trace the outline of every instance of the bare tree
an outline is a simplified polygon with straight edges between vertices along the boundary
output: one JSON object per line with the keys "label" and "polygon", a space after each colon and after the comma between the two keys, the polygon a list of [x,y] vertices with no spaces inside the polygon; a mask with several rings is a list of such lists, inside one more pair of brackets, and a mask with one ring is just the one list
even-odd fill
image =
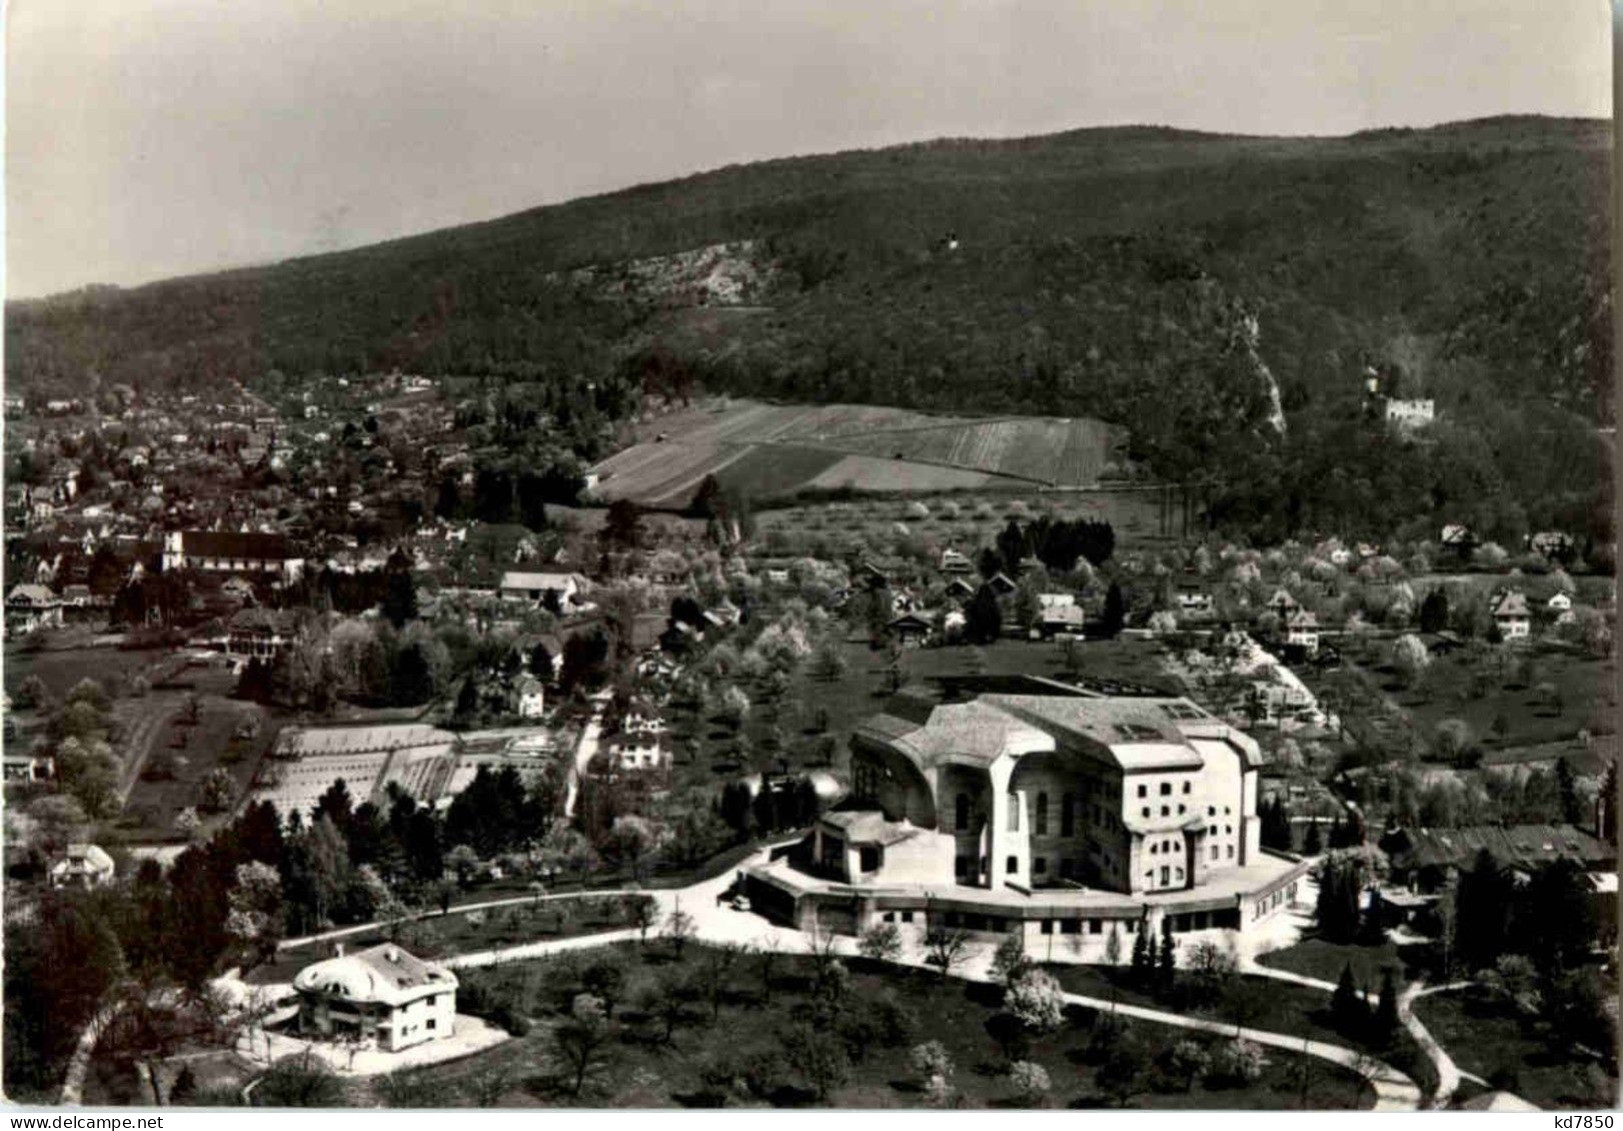
{"label": "bare tree", "polygon": [[939,967],[943,983],[948,979],[952,967],[962,960],[970,940],[969,934],[961,929],[950,929],[943,926],[931,926],[927,932],[924,940],[927,953],[926,963]]}

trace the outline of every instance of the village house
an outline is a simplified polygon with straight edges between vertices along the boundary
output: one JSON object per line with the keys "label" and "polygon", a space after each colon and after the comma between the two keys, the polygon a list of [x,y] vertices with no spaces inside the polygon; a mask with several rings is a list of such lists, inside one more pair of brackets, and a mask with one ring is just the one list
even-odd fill
{"label": "village house", "polygon": [[1544,531],[1532,534],[1528,540],[1529,548],[1534,552],[1551,559],[1561,558],[1572,554],[1576,549],[1576,542],[1570,535],[1557,531]]}
{"label": "village house", "polygon": [[589,583],[578,573],[508,571],[502,575],[498,589],[502,600],[531,602],[554,609],[560,613],[569,613],[585,606],[582,597]]}
{"label": "village house", "polygon": [[68,845],[62,857],[53,863],[49,870],[49,882],[54,887],[97,888],[113,881],[115,870],[114,862],[104,850],[95,844],[82,843]]}
{"label": "village house", "polygon": [[364,1041],[374,1041],[379,1050],[393,1052],[425,1042],[454,1036],[458,980],[447,967],[417,958],[391,942],[349,955],[340,955],[303,968],[292,982],[299,998],[298,1028],[301,1033],[328,1036],[351,1034]]}
{"label": "village house", "polygon": [[1385,420],[1387,425],[1399,431],[1411,431],[1429,426],[1435,420],[1435,401],[1429,398],[1400,399],[1388,398],[1385,405]]}
{"label": "village house", "polygon": [[965,578],[958,576],[951,579],[944,588],[944,598],[962,603],[972,599],[976,589]]}
{"label": "village house", "polygon": [[963,577],[974,573],[974,566],[969,557],[958,551],[949,548],[942,552],[939,569],[941,573],[955,577]]}
{"label": "village house", "polygon": [[1477,544],[1476,536],[1464,524],[1452,523],[1444,526],[1440,533],[1440,543],[1445,550],[1461,558],[1468,557]]}
{"label": "village house", "polygon": [[545,700],[544,687],[541,681],[530,675],[522,675],[515,683],[513,691],[517,715],[523,718],[532,719],[543,717],[545,708]]}
{"label": "village house", "polygon": [[1085,609],[1076,600],[1073,594],[1047,593],[1038,595],[1039,608],[1038,621],[1035,632],[1041,639],[1050,639],[1059,634],[1078,634],[1084,631],[1086,616]]}
{"label": "village house", "polygon": [[1000,598],[1008,596],[1017,591],[1019,585],[1002,572],[998,572],[986,580],[985,585],[990,588],[995,596]]}
{"label": "village house", "polygon": [[1463,871],[1472,867],[1479,853],[1485,849],[1519,883],[1525,883],[1536,869],[1565,857],[1582,867],[1597,901],[1602,924],[1615,924],[1617,904],[1617,847],[1573,825],[1562,825],[1480,826],[1400,829],[1384,836],[1379,843],[1390,865],[1390,881],[1397,887],[1422,896],[1435,896]]}
{"label": "village house", "polygon": [[1300,649],[1304,654],[1310,657],[1316,653],[1319,647],[1320,639],[1319,628],[1316,615],[1310,611],[1299,608],[1287,617],[1285,642],[1287,647]]}
{"label": "village house", "polygon": [[1214,611],[1214,601],[1210,592],[1198,584],[1184,583],[1179,586],[1176,596],[1177,606],[1180,618],[1198,619],[1211,616]]}
{"label": "village house", "polygon": [[1573,600],[1570,594],[1563,592],[1557,592],[1546,601],[1546,609],[1553,623],[1560,625],[1571,623],[1575,618],[1573,610]]}
{"label": "village house", "polygon": [[1076,953],[1096,962],[1109,933],[1156,929],[1167,919],[1172,930],[1245,929],[1291,901],[1308,864],[1262,850],[1255,803],[1261,754],[1255,742],[1187,700],[1123,687],[1109,694],[1035,677],[980,677],[908,687],[852,733],[852,799],[843,812],[823,817],[800,847],[781,860],[747,869],[752,906],[774,917],[856,934],[874,922],[926,918],[928,925],[1022,935],[1029,952],[1053,934],[1078,934]]}
{"label": "village house", "polygon": [[188,569],[216,572],[264,574],[280,584],[295,582],[302,574],[305,562],[292,548],[284,535],[271,533],[191,530],[171,532],[165,535],[161,563],[164,571]]}
{"label": "village house", "polygon": [[928,641],[934,627],[930,618],[920,613],[911,611],[905,612],[889,621],[886,626],[887,634],[905,648],[919,647]]}
{"label": "village house", "polygon": [[1300,604],[1292,594],[1282,586],[1277,588],[1264,607],[1277,615],[1282,619],[1287,618],[1300,608]]}
{"label": "village house", "polygon": [[27,634],[42,628],[62,627],[63,621],[63,604],[56,594],[42,584],[23,583],[14,587],[7,595],[5,610],[5,628],[8,635]]}
{"label": "village house", "polygon": [[1531,616],[1524,593],[1516,590],[1506,590],[1493,601],[1491,610],[1494,621],[1503,639],[1507,641],[1530,638],[1531,632]]}

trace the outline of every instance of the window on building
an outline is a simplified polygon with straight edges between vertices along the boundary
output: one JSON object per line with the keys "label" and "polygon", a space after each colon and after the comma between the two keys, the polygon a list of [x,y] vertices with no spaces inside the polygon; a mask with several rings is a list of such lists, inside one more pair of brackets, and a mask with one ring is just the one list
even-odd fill
{"label": "window on building", "polygon": [[1103,925],[1101,919],[1090,919],[1088,922],[1089,934],[1098,935],[1102,933]]}
{"label": "window on building", "polygon": [[1152,842],[1149,847],[1149,853],[1153,855],[1159,852],[1159,842]]}
{"label": "window on building", "polygon": [[1124,924],[1125,934],[1132,935],[1137,933],[1137,922],[1133,920],[1127,920]]}
{"label": "window on building", "polygon": [[969,829],[970,811],[970,799],[966,793],[958,793],[955,800],[956,829],[965,830]]}
{"label": "window on building", "polygon": [[1053,934],[1053,920],[1043,919],[1040,924],[1040,933],[1044,935],[1049,935]]}
{"label": "window on building", "polygon": [[1061,933],[1068,935],[1081,933],[1081,921],[1077,919],[1067,919],[1061,921]]}
{"label": "window on building", "polygon": [[882,917],[883,921],[887,923],[894,923],[896,920],[896,912],[885,912]]}
{"label": "window on building", "polygon": [[1216,806],[1208,806],[1208,816],[1216,816]]}
{"label": "window on building", "polygon": [[427,1007],[432,1008],[435,1004],[437,999],[437,995],[430,995],[424,1000]]}
{"label": "window on building", "polygon": [[1075,815],[1074,811],[1075,797],[1068,793],[1062,796],[1062,836],[1070,837],[1075,835]]}
{"label": "window on building", "polygon": [[901,921],[905,924],[910,924],[914,922],[914,912],[910,910],[901,912]]}
{"label": "window on building", "polygon": [[1035,835],[1046,835],[1048,831],[1048,796],[1045,791],[1037,793],[1035,820]]}
{"label": "window on building", "polygon": [[1183,868],[1180,867],[1175,869],[1175,879],[1180,882],[1185,879],[1185,873]]}
{"label": "window on building", "polygon": [[1161,816],[1165,817],[1170,815],[1170,806],[1164,805],[1161,808]]}
{"label": "window on building", "polygon": [[1137,788],[1137,795],[1139,798],[1143,798],[1147,797],[1147,784],[1139,784]]}
{"label": "window on building", "polygon": [[962,878],[968,873],[969,857],[960,855],[955,858],[955,876]]}
{"label": "window on building", "polygon": [[426,1029],[431,1030],[435,1030],[437,1027],[436,1019],[430,1018],[426,1023]]}
{"label": "window on building", "polygon": [[1172,784],[1169,782],[1162,782],[1160,785],[1160,796],[1169,796],[1172,792]]}
{"label": "window on building", "polygon": [[1182,787],[1182,791],[1185,795],[1191,793],[1192,789],[1192,785],[1190,781],[1185,781]]}
{"label": "window on building", "polygon": [[1145,818],[1149,818],[1151,815],[1151,809],[1148,807],[1143,807],[1141,811],[1141,815]]}
{"label": "window on building", "polygon": [[1229,859],[1233,859],[1235,855],[1235,849],[1233,845],[1229,845],[1227,848],[1227,856]]}
{"label": "window on building", "polygon": [[1018,832],[1020,828],[1020,802],[1017,794],[1011,793],[1008,798],[1008,807],[1007,829],[1012,832]]}
{"label": "window on building", "polygon": [[1224,830],[1225,834],[1232,834],[1232,826],[1228,825],[1224,825]]}
{"label": "window on building", "polygon": [[1177,808],[1179,815],[1185,814],[1186,810],[1186,806],[1180,803]]}
{"label": "window on building", "polygon": [[1160,884],[1165,885],[1170,884],[1170,866],[1162,866],[1160,870]]}
{"label": "window on building", "polygon": [[1047,862],[1045,857],[1037,857],[1034,861],[1034,868],[1033,870],[1035,875],[1042,875],[1046,874],[1047,868]]}
{"label": "window on building", "polygon": [[1006,872],[1011,875],[1018,874],[1018,856],[1011,855],[1006,858]]}
{"label": "window on building", "polygon": [[1216,836],[1218,832],[1218,827],[1214,825],[1209,826],[1207,831],[1209,836]]}
{"label": "window on building", "polygon": [[1212,860],[1216,861],[1220,859],[1220,847],[1217,845],[1212,845],[1210,855]]}

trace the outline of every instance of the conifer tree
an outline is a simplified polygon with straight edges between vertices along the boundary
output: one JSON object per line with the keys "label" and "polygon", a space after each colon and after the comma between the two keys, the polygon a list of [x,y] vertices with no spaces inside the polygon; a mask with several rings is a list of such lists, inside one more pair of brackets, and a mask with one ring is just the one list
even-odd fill
{"label": "conifer tree", "polygon": [[1135,935],[1130,964],[1133,980],[1141,986],[1147,983],[1153,964],[1153,958],[1150,952],[1151,946],[1147,922],[1141,921]]}
{"label": "conifer tree", "polygon": [[1175,980],[1176,958],[1176,945],[1173,938],[1171,918],[1165,916],[1162,921],[1162,936],[1157,971],[1159,988],[1163,993],[1172,990]]}
{"label": "conifer tree", "polygon": [[1387,967],[1383,972],[1381,989],[1373,1021],[1373,1037],[1382,1046],[1389,1045],[1394,1038],[1400,1023],[1397,1006],[1397,994],[1392,967]]}

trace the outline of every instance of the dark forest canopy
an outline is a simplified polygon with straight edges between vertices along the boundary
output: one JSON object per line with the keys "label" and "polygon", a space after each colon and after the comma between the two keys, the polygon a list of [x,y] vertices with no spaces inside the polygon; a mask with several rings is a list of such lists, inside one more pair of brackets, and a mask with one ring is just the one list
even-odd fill
{"label": "dark forest canopy", "polygon": [[[393,369],[545,383],[582,381],[682,395],[695,387],[794,400],[887,403],[931,409],[1102,417],[1130,428],[1134,455],[1162,477],[1193,482],[1225,521],[1282,528],[1440,516],[1458,505],[1503,533],[1589,516],[1609,455],[1593,432],[1610,419],[1609,123],[1527,117],[1319,139],[1229,137],[1150,128],[1088,130],[1016,141],[951,141],[745,165],[347,252],[125,290],[100,288],[7,306],[8,381],[14,391],[80,391],[99,381],[154,388],[281,373],[289,378]],[[725,310],[627,264],[748,239],[737,255],[758,280],[747,310]],[[1441,422],[1429,447],[1376,444],[1359,421],[1363,371],[1370,364],[1402,376],[1403,395],[1435,397]],[[1273,438],[1263,366],[1277,385],[1289,435]],[[1477,514],[1499,488],[1521,515]],[[1269,503],[1266,487],[1298,483],[1287,503]],[[1398,495],[1397,510],[1368,503]]]}

